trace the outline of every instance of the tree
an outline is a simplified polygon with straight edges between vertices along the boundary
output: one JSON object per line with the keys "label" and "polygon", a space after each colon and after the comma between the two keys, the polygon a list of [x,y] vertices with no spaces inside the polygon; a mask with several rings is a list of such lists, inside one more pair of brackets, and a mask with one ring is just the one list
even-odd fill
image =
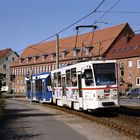
{"label": "tree", "polygon": [[13,82],[15,79],[15,75],[11,74],[10,76],[10,80]]}

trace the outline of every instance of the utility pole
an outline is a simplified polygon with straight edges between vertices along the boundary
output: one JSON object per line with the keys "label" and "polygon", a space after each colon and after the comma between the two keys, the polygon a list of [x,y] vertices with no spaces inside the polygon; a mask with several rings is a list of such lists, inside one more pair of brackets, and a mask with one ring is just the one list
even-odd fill
{"label": "utility pole", "polygon": [[60,35],[56,34],[56,69],[60,68],[59,67],[59,36]]}

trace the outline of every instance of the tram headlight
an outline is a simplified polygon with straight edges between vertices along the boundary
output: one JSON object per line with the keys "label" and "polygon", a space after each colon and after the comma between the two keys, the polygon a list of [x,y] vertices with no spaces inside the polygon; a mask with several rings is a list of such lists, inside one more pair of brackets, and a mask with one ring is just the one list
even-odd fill
{"label": "tram headlight", "polygon": [[115,94],[113,94],[112,97],[112,99],[117,99],[117,95]]}
{"label": "tram headlight", "polygon": [[98,99],[100,100],[104,100],[102,99],[106,98],[102,95],[98,95]]}

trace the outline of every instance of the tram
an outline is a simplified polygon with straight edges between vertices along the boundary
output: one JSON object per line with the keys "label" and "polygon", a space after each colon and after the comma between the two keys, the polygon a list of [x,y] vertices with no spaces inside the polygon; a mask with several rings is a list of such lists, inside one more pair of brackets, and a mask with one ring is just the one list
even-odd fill
{"label": "tram", "polygon": [[29,78],[26,77],[25,79],[26,83],[26,98],[29,100],[34,101],[38,101],[42,103],[47,102],[49,102],[49,104],[52,100],[52,94],[51,73],[46,72],[44,73],[34,74]]}
{"label": "tram", "polygon": [[101,108],[107,108],[118,107],[119,105],[119,99],[117,82],[116,61],[114,60],[95,60],[97,61],[93,61],[83,62],[61,68],[51,71],[51,76],[53,92],[53,103],[57,104],[59,106],[66,106],[76,110],[93,110]]}
{"label": "tram", "polygon": [[50,73],[48,72],[36,74],[31,75],[31,78],[27,78],[25,79],[26,83],[26,95],[27,99],[35,101],[38,101],[42,103],[46,102],[50,103],[50,102],[55,104],[59,106],[66,106],[76,110],[93,110],[98,109],[119,107],[119,98],[117,80],[117,75],[116,60],[97,60],[95,61],[91,61],[78,63],[73,65],[66,66],[52,71]]}

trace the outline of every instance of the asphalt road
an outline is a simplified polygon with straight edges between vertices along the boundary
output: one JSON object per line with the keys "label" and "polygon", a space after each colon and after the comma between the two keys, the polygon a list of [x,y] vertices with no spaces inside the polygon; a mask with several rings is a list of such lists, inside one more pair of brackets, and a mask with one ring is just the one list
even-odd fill
{"label": "asphalt road", "polygon": [[116,131],[104,126],[93,123],[90,122],[78,117],[71,114],[56,110],[40,106],[39,104],[34,105],[27,102],[25,103],[19,100],[18,101],[11,99],[6,99],[6,114],[3,120],[0,124],[0,140],[129,140],[134,139],[129,137],[128,137]]}
{"label": "asphalt road", "polygon": [[131,99],[127,97],[123,96],[125,97],[121,97],[120,100],[120,105],[124,105],[133,106],[140,106],[140,99],[136,98],[131,98]]}
{"label": "asphalt road", "polygon": [[15,101],[11,99],[6,101],[6,109],[7,107],[6,115],[4,118],[4,119],[0,125],[0,140],[27,140],[31,139],[38,140],[86,140],[86,138],[82,135],[78,133],[68,126],[63,123],[63,122],[56,120],[54,116],[58,114],[53,114],[48,113],[36,108],[32,108],[32,106],[28,105],[23,104],[25,103]]}

